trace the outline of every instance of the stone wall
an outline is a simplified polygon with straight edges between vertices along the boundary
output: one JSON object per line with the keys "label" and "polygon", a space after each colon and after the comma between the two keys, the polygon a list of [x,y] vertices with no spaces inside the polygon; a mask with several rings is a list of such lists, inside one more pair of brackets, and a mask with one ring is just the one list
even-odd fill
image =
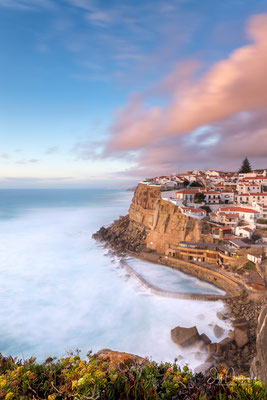
{"label": "stone wall", "polygon": [[[168,259],[164,258],[159,255],[156,256],[152,254],[146,253],[141,253],[140,255],[142,259],[153,262],[157,262],[164,265],[177,269],[183,272],[194,276],[205,281],[209,282],[222,289],[226,291],[228,295],[238,297],[244,293],[242,285],[236,280],[230,278],[230,276],[224,275],[223,276],[222,271],[217,271],[213,268],[209,268],[208,266],[202,266],[195,264],[182,260],[168,257]],[[223,297],[227,298],[227,295]]]}

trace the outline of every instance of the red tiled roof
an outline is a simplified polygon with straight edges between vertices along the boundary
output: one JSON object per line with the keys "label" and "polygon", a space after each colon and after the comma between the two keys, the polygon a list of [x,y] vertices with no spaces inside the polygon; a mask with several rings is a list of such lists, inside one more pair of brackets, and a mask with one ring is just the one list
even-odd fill
{"label": "red tiled roof", "polygon": [[253,232],[253,230],[251,228],[246,227],[242,228],[242,229],[249,232]]}
{"label": "red tiled roof", "polygon": [[211,228],[213,229],[212,230],[218,229],[221,230],[225,231],[228,230],[232,231],[233,230],[229,227],[219,226],[215,226]]}
{"label": "red tiled roof", "polygon": [[208,194],[206,195],[213,194],[219,195],[221,193],[219,192],[214,191],[210,190],[212,191],[203,191],[203,194]]}
{"label": "red tiled roof", "polygon": [[245,197],[252,196],[267,196],[267,192],[264,192],[260,193],[253,193],[243,194],[239,194],[236,196],[241,196]]}
{"label": "red tiled roof", "polygon": [[197,212],[206,213],[205,210],[204,210],[200,208],[190,208],[188,209],[192,212]]}
{"label": "red tiled roof", "polygon": [[256,211],[252,209],[239,207],[237,206],[234,206],[230,207],[222,207],[220,210],[223,212],[231,211],[233,212],[237,212],[250,213],[259,214],[259,211]]}

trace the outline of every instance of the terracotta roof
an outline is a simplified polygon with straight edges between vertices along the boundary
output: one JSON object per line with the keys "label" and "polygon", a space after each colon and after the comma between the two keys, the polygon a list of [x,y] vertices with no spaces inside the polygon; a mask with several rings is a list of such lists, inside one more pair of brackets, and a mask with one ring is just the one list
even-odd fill
{"label": "terracotta roof", "polygon": [[267,192],[264,192],[260,193],[253,193],[243,194],[239,194],[236,196],[241,196],[245,197],[252,196],[267,196]]}
{"label": "terracotta roof", "polygon": [[242,229],[248,232],[253,232],[253,230],[251,228],[246,227],[242,228]]}
{"label": "terracotta roof", "polygon": [[233,206],[231,207],[222,207],[220,210],[224,212],[229,211],[236,212],[240,213],[238,212],[248,213],[259,214],[259,211],[254,210],[252,209],[239,207],[237,206]]}
{"label": "terracotta roof", "polygon": [[190,208],[188,209],[192,212],[197,212],[206,213],[205,210],[204,210],[200,208]]}

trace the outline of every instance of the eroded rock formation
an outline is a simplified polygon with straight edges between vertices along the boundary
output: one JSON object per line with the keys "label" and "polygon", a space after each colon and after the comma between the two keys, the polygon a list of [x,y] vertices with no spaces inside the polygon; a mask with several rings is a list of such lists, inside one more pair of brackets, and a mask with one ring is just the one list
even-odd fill
{"label": "eroded rock formation", "polygon": [[102,228],[93,236],[97,239],[108,241],[112,247],[118,250],[130,250],[139,252],[147,248],[164,254],[166,250],[173,245],[177,245],[181,241],[211,241],[211,237],[209,234],[206,224],[193,218],[189,218],[180,212],[179,208],[170,202],[161,199],[161,195],[160,188],[156,186],[149,186],[145,184],[139,184],[135,191],[129,210],[129,215],[116,221],[109,228]]}

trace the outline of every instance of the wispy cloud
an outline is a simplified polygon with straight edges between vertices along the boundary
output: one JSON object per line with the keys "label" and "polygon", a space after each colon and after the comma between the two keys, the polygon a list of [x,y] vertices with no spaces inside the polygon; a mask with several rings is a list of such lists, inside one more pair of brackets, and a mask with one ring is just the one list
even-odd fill
{"label": "wispy cloud", "polygon": [[24,160],[26,159],[20,160],[19,160],[15,163],[18,164],[34,164],[39,162],[41,160],[37,159],[32,158],[34,159],[30,159]]}
{"label": "wispy cloud", "polygon": [[37,10],[41,8],[53,8],[55,7],[55,3],[51,0],[0,0],[0,6],[7,8],[21,10]]}
{"label": "wispy cloud", "polygon": [[5,159],[9,159],[9,157],[10,157],[8,153],[0,153],[0,158]]}
{"label": "wispy cloud", "polygon": [[48,147],[45,151],[45,154],[49,155],[52,154],[58,153],[59,149],[59,147],[57,146],[52,146]]}
{"label": "wispy cloud", "polygon": [[108,13],[103,11],[95,11],[87,14],[87,19],[97,25],[103,26],[107,24],[107,23],[111,23],[113,20],[112,16]]}

